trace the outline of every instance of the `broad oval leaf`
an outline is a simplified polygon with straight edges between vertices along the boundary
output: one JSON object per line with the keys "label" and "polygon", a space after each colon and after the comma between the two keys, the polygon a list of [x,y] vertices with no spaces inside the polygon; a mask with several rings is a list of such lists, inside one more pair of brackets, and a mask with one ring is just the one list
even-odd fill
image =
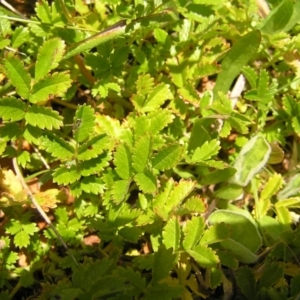
{"label": "broad oval leaf", "polygon": [[211,214],[208,219],[209,223],[213,225],[219,223],[224,223],[230,225],[231,229],[231,234],[230,239],[234,240],[237,243],[253,252],[257,251],[261,245],[262,241],[261,237],[257,229],[252,220],[240,213],[232,211],[222,210],[218,210]]}
{"label": "broad oval leaf", "polygon": [[256,174],[262,169],[267,162],[270,154],[271,153],[271,149],[269,144],[263,136],[257,135],[247,142],[245,146],[243,147],[236,160],[234,164],[234,167],[237,171],[231,179],[230,181],[234,183],[242,186],[246,186],[253,177]]}

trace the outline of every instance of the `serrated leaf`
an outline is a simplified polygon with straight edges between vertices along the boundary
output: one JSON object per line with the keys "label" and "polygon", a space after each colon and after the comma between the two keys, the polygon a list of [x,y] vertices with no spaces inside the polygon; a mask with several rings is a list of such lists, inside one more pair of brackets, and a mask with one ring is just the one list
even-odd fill
{"label": "serrated leaf", "polygon": [[218,256],[216,254],[212,249],[205,246],[199,245],[198,245],[186,251],[198,262],[201,267],[207,268],[211,268],[216,267],[219,262]]}
{"label": "serrated leaf", "polygon": [[[229,211],[220,209],[220,210],[214,212],[208,217],[208,222],[213,225],[219,223],[224,223],[229,225],[231,229],[231,234],[230,238],[249,249],[250,251],[255,252],[258,250],[261,245],[262,241],[261,237],[258,230],[254,224],[253,220],[251,220],[247,217],[238,212]],[[251,236],[251,239],[248,237]]]}
{"label": "serrated leaf", "polygon": [[81,180],[80,184],[81,190],[87,193],[96,194],[96,195],[104,192],[104,185],[100,178],[98,178],[94,176],[88,176],[90,177],[85,177]]}
{"label": "serrated leaf", "polygon": [[248,66],[247,66],[243,68],[242,71],[250,85],[253,90],[256,86],[256,84],[258,76],[256,73],[254,69]]}
{"label": "serrated leaf", "polygon": [[59,73],[55,73],[47,75],[45,78],[37,82],[33,85],[29,99],[30,103],[37,103],[46,101],[54,97],[59,97],[64,96],[66,92],[71,86],[72,80],[70,79],[70,75],[66,72],[61,72]]}
{"label": "serrated leaf", "polygon": [[29,40],[30,36],[29,32],[29,28],[28,27],[18,26],[15,30],[11,38],[12,48],[18,48],[22,45]]}
{"label": "serrated leaf", "polygon": [[210,159],[210,158],[218,153],[220,149],[220,141],[216,140],[211,140],[210,142],[206,141],[202,146],[197,148],[194,153],[192,157],[192,162],[196,162],[203,161]]}
{"label": "serrated leaf", "polygon": [[80,160],[88,160],[96,157],[100,155],[104,150],[108,148],[109,142],[109,137],[103,134],[102,135],[98,135],[92,138],[85,143],[79,146],[77,152],[77,159]]}
{"label": "serrated leaf", "polygon": [[67,185],[76,181],[80,178],[80,174],[78,171],[77,166],[72,165],[74,166],[68,167],[63,166],[58,168],[57,168],[53,174],[53,181],[59,184]]}
{"label": "serrated leaf", "polygon": [[10,56],[9,56],[4,59],[4,65],[6,73],[6,75],[11,83],[16,89],[17,93],[22,97],[26,99],[28,99],[29,95],[31,78],[29,72],[24,68],[24,64],[17,58]]}
{"label": "serrated leaf", "polygon": [[178,250],[180,246],[181,235],[181,231],[179,223],[177,218],[173,217],[168,221],[163,230],[162,237],[163,235],[163,243],[166,247],[166,249],[172,248],[174,252]]}
{"label": "serrated leaf", "polygon": [[264,188],[261,192],[259,201],[264,201],[269,199],[277,193],[277,192],[281,187],[283,183],[283,180],[281,174],[274,173],[269,179]]}
{"label": "serrated leaf", "polygon": [[0,99],[0,118],[1,118],[5,121],[18,121],[23,119],[25,115],[26,105],[24,102],[14,97],[3,97],[5,98]]}
{"label": "serrated leaf", "polygon": [[115,203],[118,204],[125,200],[128,190],[130,183],[130,181],[126,180],[117,180],[119,181],[115,181],[112,188],[112,198]]}
{"label": "serrated leaf", "polygon": [[167,146],[164,148],[158,151],[158,152],[152,159],[152,167],[158,170],[162,171],[175,167],[180,158],[182,152],[182,148],[179,144],[175,144],[173,145]]}
{"label": "serrated leaf", "polygon": [[267,263],[264,268],[262,275],[259,282],[259,287],[260,289],[264,287],[267,288],[269,288],[275,284],[284,277],[284,271],[282,267],[277,262],[273,262],[271,263]]}
{"label": "serrated leaf", "polygon": [[11,123],[6,123],[2,126],[0,128],[0,135],[2,139],[6,141],[13,140],[17,139],[21,134],[22,136],[22,131],[18,123],[13,122]]}
{"label": "serrated leaf", "polygon": [[199,196],[195,196],[187,199],[187,201],[183,204],[183,208],[188,210],[189,212],[194,213],[198,212],[199,213],[204,213],[206,210],[207,206],[208,205],[204,203],[204,199],[203,199]]}
{"label": "serrated leaf", "polygon": [[101,172],[109,163],[109,160],[111,160],[111,154],[107,152],[105,152],[103,153],[97,157],[87,161],[80,162],[78,165],[78,172],[83,176],[89,176],[93,174]]}
{"label": "serrated leaf", "polygon": [[172,249],[165,249],[165,247],[160,247],[158,251],[154,253],[154,257],[152,275],[152,282],[157,283],[163,279],[169,276],[169,273],[172,269],[175,263],[176,255],[174,254]]}
{"label": "serrated leaf", "polygon": [[154,88],[148,96],[142,106],[141,111],[144,112],[148,112],[153,111],[159,108],[166,100],[174,98],[173,97],[167,84],[161,83]]}
{"label": "serrated leaf", "polygon": [[132,152],[133,154],[132,161],[132,165],[136,172],[138,172],[142,173],[146,167],[148,163],[148,161],[152,152],[152,140],[150,135],[144,135],[137,141],[134,147]]}
{"label": "serrated leaf", "polygon": [[155,176],[148,170],[146,170],[142,173],[137,173],[134,177],[134,179],[141,190],[145,193],[155,193],[157,189],[157,180]]}
{"label": "serrated leaf", "polygon": [[261,40],[261,34],[259,30],[253,30],[248,33],[242,37],[236,42],[231,49],[226,55],[223,61],[221,66],[222,70],[219,74],[213,91],[216,98],[218,97],[218,93],[221,92],[226,95],[232,83],[241,71],[242,67],[246,65],[251,58],[257,53]]}
{"label": "serrated leaf", "polygon": [[242,293],[246,298],[248,300],[256,299],[255,298],[257,291],[255,279],[254,275],[252,271],[249,267],[245,266],[243,266],[237,270],[236,277],[236,281]]}
{"label": "serrated leaf", "polygon": [[181,180],[175,187],[166,201],[165,207],[167,211],[171,211],[174,207],[178,205],[191,193],[194,188],[196,183],[192,181],[189,181]]}
{"label": "serrated leaf", "polygon": [[77,143],[80,143],[87,139],[94,130],[95,120],[95,112],[93,108],[89,106],[85,105],[81,105],[83,106],[78,107],[74,118],[73,135]]}
{"label": "serrated leaf", "polygon": [[142,232],[141,228],[135,227],[123,227],[125,228],[121,228],[118,233],[123,239],[132,243],[137,243],[140,238],[141,238]]}
{"label": "serrated leaf", "polygon": [[191,220],[190,220],[186,223],[186,227],[184,229],[185,234],[183,242],[183,246],[186,251],[190,249],[196,245],[199,241],[200,240],[204,230],[205,222],[203,217],[199,216],[198,217],[194,216],[193,216]]}
{"label": "serrated leaf", "polygon": [[237,171],[233,177],[232,176],[231,182],[242,186],[246,186],[256,173],[257,173],[263,168],[267,161],[271,152],[271,149],[269,144],[263,136],[257,135],[247,142],[242,149],[237,158],[234,164],[234,167]]}
{"label": "serrated leaf", "polygon": [[27,247],[30,243],[30,237],[28,233],[24,231],[21,230],[21,231],[17,233],[14,237],[14,243],[17,247],[21,248],[23,247]]}
{"label": "serrated leaf", "polygon": [[286,199],[299,193],[300,189],[300,174],[295,174],[297,175],[292,176],[289,180],[285,187],[278,193],[278,199],[281,200]]}
{"label": "serrated leaf", "polygon": [[213,268],[209,270],[209,284],[211,289],[216,289],[222,282],[223,273],[220,269],[216,268]]}
{"label": "serrated leaf", "polygon": [[58,38],[54,38],[43,43],[42,47],[40,47],[35,66],[35,80],[38,81],[48,74],[49,72],[57,67],[62,58],[65,51],[65,45],[64,41]]}
{"label": "serrated leaf", "polygon": [[46,129],[50,130],[55,129],[59,129],[62,125],[63,124],[62,120],[63,120],[62,116],[60,116],[58,112],[53,110],[50,108],[42,106],[34,105],[33,105],[29,107],[27,113],[26,111],[25,118],[26,122],[34,127],[38,127],[42,129]]}
{"label": "serrated leaf", "polygon": [[62,160],[70,160],[73,158],[75,150],[71,144],[60,138],[56,135],[51,133],[48,133],[48,134],[40,138],[40,145],[49,153],[54,157],[58,158]]}
{"label": "serrated leaf", "polygon": [[141,76],[140,74],[136,82],[137,93],[140,95],[145,96],[149,94],[153,88],[154,84],[154,79],[148,74],[142,74]]}
{"label": "serrated leaf", "polygon": [[132,169],[131,164],[132,166],[131,158],[131,154],[129,148],[126,144],[119,144],[114,155],[114,165],[116,166],[115,170],[119,177],[125,180],[129,179],[132,175]]}
{"label": "serrated leaf", "polygon": [[30,155],[28,151],[23,151],[20,153],[19,154],[17,158],[18,164],[22,166],[24,169],[26,166],[26,165],[30,160]]}
{"label": "serrated leaf", "polygon": [[217,223],[210,227],[206,230],[205,231],[200,241],[200,245],[208,245],[223,241],[224,240],[230,237],[231,233],[231,229],[230,226],[226,226],[226,224],[222,223]]}

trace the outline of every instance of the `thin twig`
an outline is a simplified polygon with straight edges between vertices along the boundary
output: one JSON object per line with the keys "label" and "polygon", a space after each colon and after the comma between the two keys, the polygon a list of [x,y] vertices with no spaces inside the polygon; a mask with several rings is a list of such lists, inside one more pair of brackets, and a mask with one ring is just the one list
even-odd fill
{"label": "thin twig", "polygon": [[76,265],[78,265],[78,263],[72,253],[70,252],[68,247],[64,240],[50,220],[37,201],[26,183],[22,174],[20,170],[19,166],[17,162],[17,158],[13,158],[13,164],[14,170],[21,184],[26,192],[32,203],[36,208],[47,224],[49,225],[56,235],[73,260]]}
{"label": "thin twig", "polygon": [[27,19],[26,16],[25,16],[17,10],[11,5],[4,0],[0,0],[0,3],[9,10],[18,15],[24,19]]}

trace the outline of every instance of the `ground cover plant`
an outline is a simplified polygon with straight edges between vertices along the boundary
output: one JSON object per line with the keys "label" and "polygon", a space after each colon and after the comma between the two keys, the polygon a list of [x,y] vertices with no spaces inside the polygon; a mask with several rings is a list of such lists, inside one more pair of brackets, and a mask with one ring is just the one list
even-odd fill
{"label": "ground cover plant", "polygon": [[41,0],[25,8],[17,0],[13,8],[5,6],[0,11],[1,82],[0,93],[0,190],[0,299],[249,299],[300,299],[300,245],[299,212],[300,177],[298,173],[300,122],[299,112],[300,54],[300,1],[263,1],[173,0],[125,1]]}

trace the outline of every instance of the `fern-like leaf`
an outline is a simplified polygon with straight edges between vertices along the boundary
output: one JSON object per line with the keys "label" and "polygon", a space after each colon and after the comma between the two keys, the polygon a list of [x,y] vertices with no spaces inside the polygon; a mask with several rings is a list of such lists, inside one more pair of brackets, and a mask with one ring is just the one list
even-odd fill
{"label": "fern-like leaf", "polygon": [[89,137],[94,130],[95,118],[95,113],[94,109],[89,106],[83,105],[77,109],[74,119],[73,134],[75,139],[77,143],[81,143],[82,142]]}
{"label": "fern-like leaf", "polygon": [[39,50],[36,63],[35,66],[35,80],[38,81],[44,77],[46,75],[52,70],[56,68],[61,60],[65,51],[65,42],[58,38],[54,38],[45,42]]}
{"label": "fern-like leaf", "polygon": [[71,85],[72,80],[71,82],[70,75],[66,72],[62,72],[58,73],[55,73],[48,75],[43,79],[34,84],[32,88],[31,94],[28,100],[32,103],[37,103],[46,101],[54,97],[62,97]]}
{"label": "fern-like leaf", "polygon": [[5,72],[7,77],[11,83],[16,89],[17,93],[22,97],[26,99],[28,99],[29,95],[31,78],[29,73],[28,72],[24,67],[24,65],[18,58],[10,56],[9,56],[5,58],[4,62]]}
{"label": "fern-like leaf", "polygon": [[31,125],[35,127],[38,127],[42,129],[46,129],[50,130],[55,129],[59,129],[62,125],[63,124],[62,120],[62,116],[60,116],[58,112],[53,110],[50,108],[42,106],[34,105],[33,105],[28,108],[27,114],[26,112],[25,116],[26,122]]}
{"label": "fern-like leaf", "polygon": [[23,119],[25,115],[26,105],[24,102],[14,97],[3,97],[5,98],[0,99],[0,118],[1,118],[5,121],[18,121]]}

